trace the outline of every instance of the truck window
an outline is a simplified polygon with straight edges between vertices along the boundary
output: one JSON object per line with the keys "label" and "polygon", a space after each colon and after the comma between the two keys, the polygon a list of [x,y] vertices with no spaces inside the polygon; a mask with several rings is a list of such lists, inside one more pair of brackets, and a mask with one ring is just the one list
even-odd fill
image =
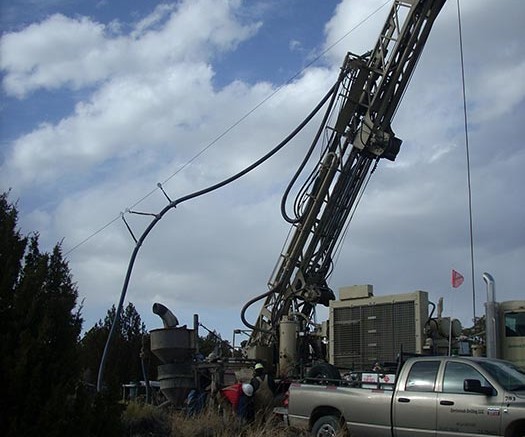
{"label": "truck window", "polygon": [[448,393],[466,393],[463,388],[463,383],[465,379],[476,379],[480,381],[482,386],[490,386],[490,384],[478,371],[468,364],[456,362],[449,362],[446,366],[443,384],[443,392]]}
{"label": "truck window", "polygon": [[507,390],[512,391],[525,388],[525,370],[520,368],[509,362],[498,360],[496,361],[488,361],[480,362],[480,365],[487,371]]}
{"label": "truck window", "polygon": [[435,383],[440,361],[421,361],[415,363],[410,370],[407,380],[405,390],[408,391],[420,391],[425,392],[434,390]]}
{"label": "truck window", "polygon": [[509,312],[505,314],[505,337],[525,337],[525,312]]}

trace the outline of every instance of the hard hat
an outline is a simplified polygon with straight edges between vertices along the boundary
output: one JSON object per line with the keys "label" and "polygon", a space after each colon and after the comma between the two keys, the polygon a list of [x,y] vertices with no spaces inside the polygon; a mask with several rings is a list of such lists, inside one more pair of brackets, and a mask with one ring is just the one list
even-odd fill
{"label": "hard hat", "polygon": [[250,397],[254,394],[253,393],[254,390],[252,385],[247,383],[243,383],[245,384],[242,384],[242,390],[245,395]]}
{"label": "hard hat", "polygon": [[263,364],[259,363],[257,363],[254,368],[256,370],[260,369],[264,369],[264,368]]}

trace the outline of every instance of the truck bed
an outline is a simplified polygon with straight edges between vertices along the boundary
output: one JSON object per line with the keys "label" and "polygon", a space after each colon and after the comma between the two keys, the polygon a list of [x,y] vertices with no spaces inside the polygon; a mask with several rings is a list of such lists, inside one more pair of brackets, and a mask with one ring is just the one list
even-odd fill
{"label": "truck bed", "polygon": [[[289,405],[294,406],[288,412],[288,421],[290,425],[300,428],[311,428],[318,417],[329,414],[333,410],[333,414],[344,416],[347,423],[356,428],[362,429],[362,436],[367,435],[366,427],[375,436],[391,436],[391,403],[394,387],[395,375],[381,375],[374,373],[353,373],[350,379],[345,379],[326,385],[307,383],[294,383],[290,386],[289,397]],[[337,413],[334,408],[335,404],[338,408]]]}

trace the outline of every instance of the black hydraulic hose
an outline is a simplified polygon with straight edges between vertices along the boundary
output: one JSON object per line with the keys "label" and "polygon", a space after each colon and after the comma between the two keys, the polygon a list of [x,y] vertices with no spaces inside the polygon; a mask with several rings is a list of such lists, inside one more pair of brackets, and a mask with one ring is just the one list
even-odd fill
{"label": "black hydraulic hose", "polygon": [[[145,353],[142,349],[140,358],[141,360],[141,368],[144,380],[146,393],[146,404],[150,404],[151,402],[151,389],[148,371],[147,368],[147,364],[145,358]],[[144,350],[144,336],[143,338],[143,348]]]}
{"label": "black hydraulic hose", "polygon": [[344,77],[342,73],[332,89],[332,98],[327,109],[319,128],[303,160],[286,189],[281,201],[281,214],[285,221],[292,224],[297,223],[301,220],[301,217],[297,217],[293,218],[289,217],[286,211],[286,204],[290,191],[309,160],[322,133],[329,117],[337,96],[337,91]]}
{"label": "black hydraulic hose", "polygon": [[315,115],[324,105],[336,88],[335,84],[313,110],[285,139],[265,155],[252,164],[236,174],[220,182],[201,190],[189,194],[172,201],[159,212],[150,223],[137,241],[130,258],[127,271],[116,312],[114,318],[104,349],[100,362],[97,383],[97,391],[100,392],[103,386],[105,366],[110,346],[116,331],[117,322],[121,314],[131,275],[138,252],[144,241],[151,231],[167,212],[184,202],[212,192],[229,184],[245,175],[266,161],[280,150],[308,124]]}
{"label": "black hydraulic hose", "polygon": [[246,303],[241,310],[241,314],[240,314],[242,322],[250,329],[255,330],[262,332],[271,333],[272,331],[256,327],[247,321],[245,314],[248,308],[256,302],[262,299],[266,298],[275,292],[276,287],[253,298]]}
{"label": "black hydraulic hose", "polygon": [[436,308],[436,307],[435,303],[431,302],[429,302],[429,306],[432,306],[432,309],[430,315],[429,315],[427,320],[425,324],[425,328],[429,324],[433,316],[434,312]]}

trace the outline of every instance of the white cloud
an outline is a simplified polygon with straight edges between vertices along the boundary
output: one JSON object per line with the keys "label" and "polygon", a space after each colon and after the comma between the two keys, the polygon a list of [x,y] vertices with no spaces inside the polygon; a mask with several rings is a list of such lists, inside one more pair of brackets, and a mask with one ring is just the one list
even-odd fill
{"label": "white cloud", "polygon": [[[154,184],[167,179],[228,128],[276,90],[279,85],[268,81],[250,84],[235,80],[220,88],[213,81],[220,73],[218,59],[264,29],[257,21],[246,22],[242,3],[200,1],[158,6],[152,13],[139,19],[125,35],[125,23],[101,24],[90,18],[55,15],[2,38],[4,92],[22,98],[39,89],[80,90],[73,109],[59,121],[37,124],[8,145],[0,175],[1,185],[14,186],[22,211],[21,220],[26,230],[38,230],[47,247],[65,237],[65,250],[90,236],[147,193],[154,192],[133,209],[158,213],[168,202]],[[464,273],[467,279],[457,303],[464,321],[470,318],[468,225],[463,121],[455,4],[448,2],[438,20],[394,122],[394,131],[404,142],[397,162],[380,164],[352,224],[331,283],[334,288],[355,283],[374,283],[379,294],[427,288],[434,301],[449,290],[448,279],[452,265]],[[311,125],[271,161],[225,189],[187,203],[170,212],[153,231],[141,249],[128,294],[148,322],[152,301],[159,300],[171,307],[184,323],[191,323],[191,313],[200,312],[204,323],[229,335],[229,328],[240,327],[238,312],[247,300],[263,291],[288,229],[279,215],[280,196],[311,140],[316,126]],[[465,41],[470,122],[478,301],[478,316],[483,306],[481,271],[489,271],[501,282],[502,300],[517,297],[520,285],[518,275],[525,258],[524,209],[521,193],[525,160],[521,145],[524,51],[513,42],[522,29],[515,22],[523,7],[514,2],[510,11],[486,1],[464,3]],[[359,54],[373,47],[390,4],[328,53],[334,68],[312,67],[278,93],[164,185],[171,199],[202,189],[228,177],[261,157],[297,126],[335,81],[339,66],[347,49]],[[88,326],[118,299],[133,242],[121,218],[67,256],[85,302]],[[325,29],[327,39],[319,45],[327,48],[385,2],[342,1]],[[125,214],[132,229],[139,236],[152,217]],[[150,327],[160,325],[153,317]],[[68,50],[56,49],[62,43]]]}
{"label": "white cloud", "polygon": [[74,87],[79,87],[105,78],[108,72],[107,62],[111,60],[111,53],[124,52],[124,40],[117,38],[107,44],[104,25],[92,22],[88,17],[72,19],[56,13],[43,22],[30,25],[22,31],[5,34],[1,40],[2,68],[6,73],[3,82],[4,89],[9,94],[22,98],[29,92],[39,88],[55,89],[66,83]]}
{"label": "white cloud", "polygon": [[152,29],[157,25],[162,25],[166,17],[170,15],[175,8],[175,4],[159,4],[151,14],[142,19],[136,24],[134,29],[131,35],[133,39],[138,39],[141,35],[146,34],[148,30]]}
{"label": "white cloud", "polygon": [[294,52],[295,51],[301,51],[302,49],[302,45],[300,41],[296,40],[291,40],[289,43],[289,47],[290,51]]}
{"label": "white cloud", "polygon": [[231,50],[241,41],[253,35],[259,26],[255,24],[245,26],[234,20],[235,1],[215,3],[208,0],[182,2],[176,10],[173,6],[160,5],[151,14],[140,21],[130,35],[114,34],[115,24],[105,25],[93,21],[87,17],[71,18],[57,13],[40,23],[33,24],[22,30],[4,35],[1,40],[2,68],[6,73],[3,83],[5,91],[9,94],[22,98],[28,93],[40,88],[51,89],[67,86],[77,89],[112,77],[131,74],[154,72],[161,68],[168,68],[179,62],[199,62],[208,58],[213,51]]}
{"label": "white cloud", "polygon": [[361,55],[372,49],[375,44],[391,6],[383,0],[371,0],[364,2],[357,0],[343,0],[338,5],[334,15],[325,27],[326,40],[325,43],[325,48],[332,47],[326,56],[336,65],[340,65],[348,51],[357,55]]}
{"label": "white cloud", "polygon": [[[4,84],[8,92],[21,95],[38,87],[55,87],[68,85],[85,86],[97,80],[104,80],[87,101],[78,101],[74,113],[55,124],[45,123],[16,140],[4,166],[8,180],[16,175],[20,184],[51,181],[89,169],[115,156],[126,157],[133,154],[140,148],[152,149],[177,143],[178,133],[198,128],[203,119],[214,118],[214,92],[211,87],[212,71],[205,58],[210,55],[212,49],[228,49],[254,32],[257,26],[242,26],[233,21],[233,11],[227,9],[225,3],[213,8],[214,14],[201,12],[210,5],[205,1],[184,3],[160,25],[161,15],[172,11],[163,5],[136,26],[139,30],[133,37],[107,35],[103,26],[86,18],[70,19],[57,14],[39,25],[32,25],[23,31],[7,35],[3,40],[6,56],[3,69],[8,70]],[[151,30],[152,24],[159,24],[159,29]]]}
{"label": "white cloud", "polygon": [[520,62],[518,57],[518,63],[513,62],[511,65],[499,65],[492,69],[484,71],[477,79],[472,91],[474,101],[480,100],[488,103],[474,109],[474,119],[478,124],[501,116],[505,116],[516,110],[517,106],[523,103],[525,96],[525,82],[522,77],[525,77],[525,59]]}

